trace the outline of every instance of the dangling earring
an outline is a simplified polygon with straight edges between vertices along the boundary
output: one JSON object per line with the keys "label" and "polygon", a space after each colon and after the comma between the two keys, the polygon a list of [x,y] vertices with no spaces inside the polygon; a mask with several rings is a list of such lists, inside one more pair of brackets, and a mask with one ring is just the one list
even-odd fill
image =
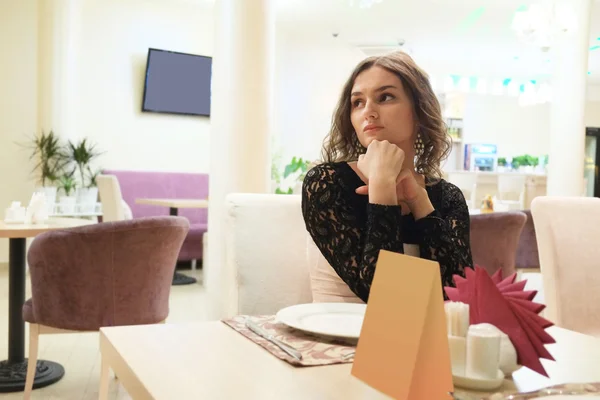
{"label": "dangling earring", "polygon": [[414,144],[415,152],[415,154],[418,158],[423,153],[424,149],[424,143],[423,141],[420,133],[418,133]]}

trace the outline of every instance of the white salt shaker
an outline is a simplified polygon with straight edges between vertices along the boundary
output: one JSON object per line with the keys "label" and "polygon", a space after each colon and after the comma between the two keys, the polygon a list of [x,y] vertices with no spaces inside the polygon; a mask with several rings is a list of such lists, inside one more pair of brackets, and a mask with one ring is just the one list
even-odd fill
{"label": "white salt shaker", "polygon": [[488,326],[482,325],[471,325],[468,330],[466,341],[466,365],[465,367],[466,377],[477,379],[496,379],[499,369],[501,336],[497,331]]}

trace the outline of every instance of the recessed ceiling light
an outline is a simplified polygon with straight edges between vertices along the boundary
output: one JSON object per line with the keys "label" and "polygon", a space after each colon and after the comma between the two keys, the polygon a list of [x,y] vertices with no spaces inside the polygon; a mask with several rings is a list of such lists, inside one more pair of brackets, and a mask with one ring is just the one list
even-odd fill
{"label": "recessed ceiling light", "polygon": [[591,51],[595,50],[600,49],[600,45],[596,45],[589,48],[590,52]]}

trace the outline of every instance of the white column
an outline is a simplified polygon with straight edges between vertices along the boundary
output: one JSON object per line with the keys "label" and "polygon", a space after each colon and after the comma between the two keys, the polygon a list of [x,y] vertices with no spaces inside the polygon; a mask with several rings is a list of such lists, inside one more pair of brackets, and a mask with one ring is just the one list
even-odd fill
{"label": "white column", "polygon": [[75,129],[72,125],[75,102],[76,74],[76,42],[79,30],[81,0],[38,0],[38,134],[42,131],[48,133],[51,129],[58,135],[64,138],[69,138]]}
{"label": "white column", "polygon": [[571,34],[561,37],[553,46],[554,55],[553,60],[555,66],[552,79],[552,93],[549,163],[548,167],[547,196],[580,196],[583,192],[585,136],[585,125],[584,118],[586,98],[586,87],[589,45],[589,30],[592,0],[568,0],[575,12],[576,31]]}
{"label": "white column", "polygon": [[225,199],[227,194],[236,192],[255,193],[268,193],[270,189],[270,158],[271,102],[274,47],[274,14],[271,0],[217,0],[215,7],[215,41],[212,70],[211,133],[208,233],[208,255],[204,268],[204,282],[209,298],[211,318],[219,318],[231,314],[235,296],[235,272],[226,268],[225,239],[226,208]]}

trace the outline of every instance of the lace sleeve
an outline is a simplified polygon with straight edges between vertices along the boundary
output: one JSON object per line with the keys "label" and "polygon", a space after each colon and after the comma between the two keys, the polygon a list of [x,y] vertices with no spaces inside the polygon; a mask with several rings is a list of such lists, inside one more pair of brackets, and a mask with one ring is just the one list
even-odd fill
{"label": "lace sleeve", "polygon": [[367,225],[363,231],[357,217],[357,212],[350,203],[348,197],[344,195],[344,187],[338,181],[340,177],[336,177],[336,171],[331,165],[323,164],[310,170],[304,179],[302,194],[302,210],[307,230],[325,258],[341,278],[358,297],[367,303],[379,250],[383,249],[399,253],[403,253],[400,207],[369,204],[367,208]]}
{"label": "lace sleeve", "polygon": [[441,281],[443,286],[454,286],[453,275],[464,276],[464,268],[473,266],[472,257],[470,246],[470,221],[469,212],[462,192],[455,186],[446,182],[441,208],[435,211],[426,217],[416,221],[419,232],[421,257],[436,261],[440,264]]}

